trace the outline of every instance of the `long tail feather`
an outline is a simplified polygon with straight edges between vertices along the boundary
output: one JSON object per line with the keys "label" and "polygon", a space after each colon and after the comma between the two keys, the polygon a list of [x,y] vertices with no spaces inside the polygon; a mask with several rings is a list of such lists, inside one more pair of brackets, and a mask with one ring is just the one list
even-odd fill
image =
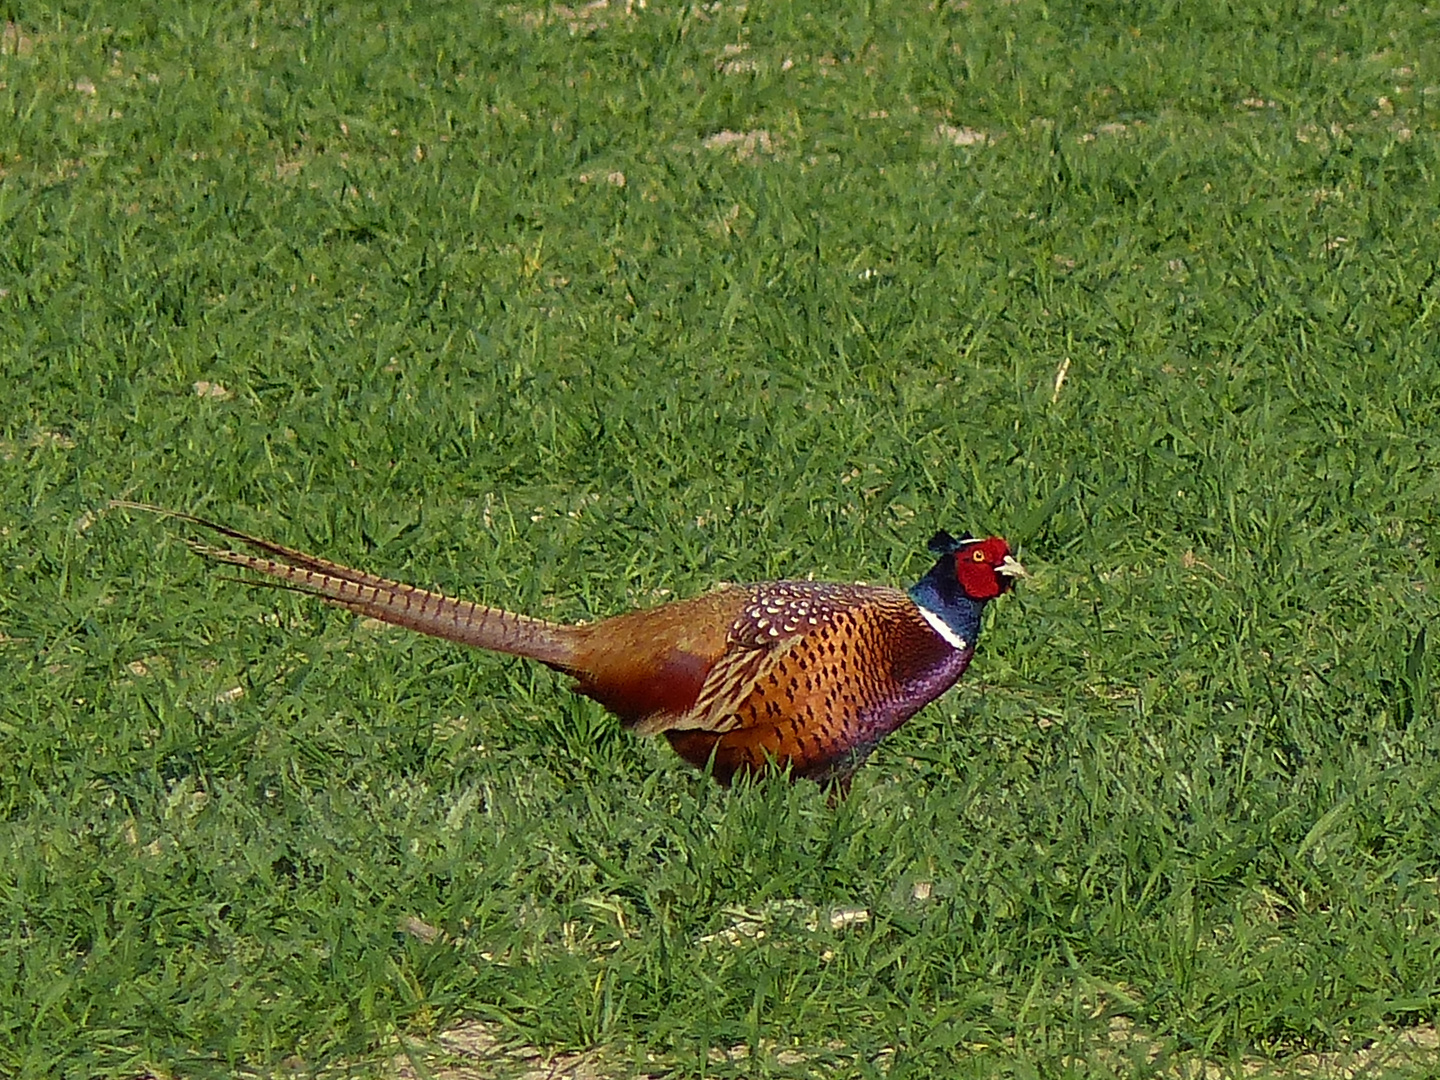
{"label": "long tail feather", "polygon": [[253,536],[203,518],[142,503],[114,499],[110,507],[136,510],[171,517],[213,532],[261,552],[253,554],[191,541],[190,547],[206,558],[257,572],[280,584],[359,614],[436,637],[484,649],[531,658],[561,668],[570,668],[575,658],[575,634],[572,628],[439,594],[361,571]]}

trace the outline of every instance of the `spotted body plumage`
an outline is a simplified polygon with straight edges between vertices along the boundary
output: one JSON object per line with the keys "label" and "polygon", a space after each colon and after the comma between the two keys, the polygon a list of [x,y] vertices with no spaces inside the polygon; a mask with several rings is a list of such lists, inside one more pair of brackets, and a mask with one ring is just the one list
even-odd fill
{"label": "spotted body plumage", "polygon": [[[954,684],[972,660],[983,604],[1003,593],[1023,571],[1002,539],[954,539],[941,532],[930,544],[938,562],[912,589],[791,581],[722,587],[703,595],[586,624],[562,625],[454,599],[350,568],[187,515],[172,514],[254,549],[259,554],[195,545],[208,558],[245,568],[360,614],[470,645],[538,660],[575,678],[577,691],[594,698],[640,734],[663,734],[681,756],[727,784],[737,775],[785,765],[792,775],[844,783],[879,741]],[[135,509],[156,510],[140,504],[116,503]]]}
{"label": "spotted body plumage", "polygon": [[708,762],[721,780],[762,768],[771,760],[790,764],[793,774],[821,780],[848,774],[882,738],[955,683],[969,663],[974,648],[955,649],[925,620],[909,596],[893,588],[779,581],[755,587],[753,596],[730,626],[728,663],[717,664],[690,713],[660,727],[680,754],[698,764]]}

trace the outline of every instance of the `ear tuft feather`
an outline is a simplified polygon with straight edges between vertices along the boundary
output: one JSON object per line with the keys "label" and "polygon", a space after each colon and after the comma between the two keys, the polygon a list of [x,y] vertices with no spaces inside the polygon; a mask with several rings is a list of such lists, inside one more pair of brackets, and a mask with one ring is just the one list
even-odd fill
{"label": "ear tuft feather", "polygon": [[953,553],[959,550],[964,543],[973,539],[969,532],[965,532],[958,538],[952,536],[947,530],[941,529],[929,541],[927,547],[932,554],[938,557]]}

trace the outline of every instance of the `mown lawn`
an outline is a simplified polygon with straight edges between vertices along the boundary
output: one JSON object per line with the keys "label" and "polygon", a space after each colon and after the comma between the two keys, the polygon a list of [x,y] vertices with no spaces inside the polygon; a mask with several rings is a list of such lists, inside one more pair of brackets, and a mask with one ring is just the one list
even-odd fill
{"label": "mown lawn", "polygon": [[[12,5],[0,35],[0,1076],[384,1074],[407,1048],[421,1074],[446,1075],[430,1048],[458,1026],[550,1054],[588,1052],[602,1075],[853,1077],[1234,1075],[1338,1070],[1429,1076],[1434,1057],[1404,1047],[1440,1014],[1440,632],[1432,628],[1440,579],[1440,10],[1407,3],[786,2],[399,4],[109,2]],[[923,543],[938,526],[1009,535],[1034,577],[992,609],[966,681],[882,746],[839,807],[812,785],[765,781],[726,792],[534,667],[367,625],[303,598],[226,581],[177,542],[179,526],[106,508],[118,496],[184,508],[376,571],[552,618],[592,618],[729,581],[800,575],[906,583],[928,565]],[[471,1062],[477,1076],[524,1072],[534,1061],[516,1055]]]}

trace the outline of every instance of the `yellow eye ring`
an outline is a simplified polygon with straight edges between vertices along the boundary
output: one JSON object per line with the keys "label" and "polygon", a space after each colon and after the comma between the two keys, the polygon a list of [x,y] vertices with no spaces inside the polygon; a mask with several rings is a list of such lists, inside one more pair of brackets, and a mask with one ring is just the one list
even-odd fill
{"label": "yellow eye ring", "polygon": [[986,561],[986,554],[983,549],[976,549],[972,555],[972,560],[978,563]]}

